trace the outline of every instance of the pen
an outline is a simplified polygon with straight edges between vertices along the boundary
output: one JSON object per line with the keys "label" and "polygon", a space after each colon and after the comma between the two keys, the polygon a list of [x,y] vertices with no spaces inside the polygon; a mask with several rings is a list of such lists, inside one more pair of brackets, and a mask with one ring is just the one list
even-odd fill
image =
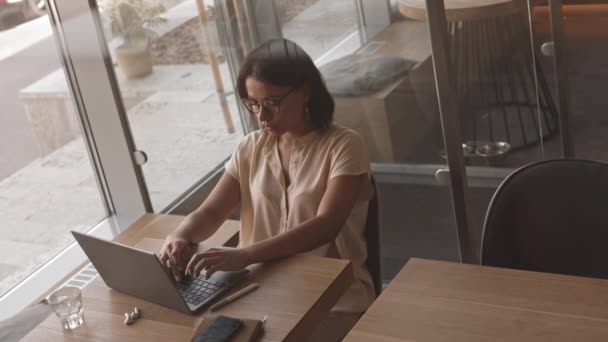
{"label": "pen", "polygon": [[223,299],[210,307],[210,311],[215,311],[227,304],[233,301],[258,288],[260,284],[256,283],[253,283],[237,292]]}

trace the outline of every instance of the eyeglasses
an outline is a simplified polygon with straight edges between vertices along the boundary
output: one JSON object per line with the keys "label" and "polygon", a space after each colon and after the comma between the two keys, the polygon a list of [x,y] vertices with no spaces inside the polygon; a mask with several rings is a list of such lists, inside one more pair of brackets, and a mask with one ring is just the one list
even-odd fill
{"label": "eyeglasses", "polygon": [[258,115],[261,113],[262,108],[264,108],[271,112],[271,113],[276,114],[280,112],[280,107],[283,100],[295,90],[300,87],[294,87],[282,96],[266,98],[260,102],[250,99],[243,99],[242,102],[245,107],[251,114]]}

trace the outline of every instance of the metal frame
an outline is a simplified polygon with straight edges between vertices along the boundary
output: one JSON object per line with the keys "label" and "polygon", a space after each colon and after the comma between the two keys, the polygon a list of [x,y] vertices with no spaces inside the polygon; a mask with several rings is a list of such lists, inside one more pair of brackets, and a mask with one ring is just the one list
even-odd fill
{"label": "metal frame", "polygon": [[[405,184],[411,184],[435,186],[445,186],[451,184],[450,180],[444,184],[437,181],[436,174],[438,171],[449,172],[445,164],[395,164],[373,163],[371,169],[376,180],[380,183]],[[496,189],[509,174],[516,170],[512,168],[495,168],[476,166],[468,166],[466,169],[467,178],[469,187],[474,188],[483,188]]]}
{"label": "metal frame", "polygon": [[60,61],[63,68],[66,80],[71,97],[76,108],[75,112],[79,119],[79,123],[86,149],[92,164],[92,168],[106,211],[106,215],[110,216],[115,211],[107,181],[102,171],[101,161],[93,137],[91,126],[87,116],[85,108],[77,80],[75,76],[71,57],[66,53],[67,49],[63,29],[59,21],[56,7],[54,2],[48,0],[47,7],[48,15],[53,31],[54,38],[57,48]]}
{"label": "metal frame", "polygon": [[562,0],[549,0],[550,12],[551,31],[554,51],[553,56],[554,70],[556,78],[556,95],[558,99],[558,107],[560,131],[560,136],[562,147],[562,158],[570,158],[574,157],[574,147],[570,132],[569,119],[569,110],[570,106],[569,101],[569,82],[567,74],[567,63],[563,47],[563,37]]}
{"label": "metal frame", "polygon": [[[239,68],[244,58],[244,46],[240,39],[241,38],[233,29],[234,25],[240,25],[235,14],[236,9],[228,7],[224,1],[219,0],[215,0],[215,5],[217,9],[217,18],[216,22],[217,30],[221,43],[224,47],[224,51],[227,58],[227,62],[230,72],[231,79],[234,91],[227,96],[234,96],[237,106],[242,125],[242,131],[245,136],[252,131],[259,128],[257,122],[252,122],[251,118],[247,110],[244,109],[239,100],[235,87]],[[245,2],[244,7],[248,6],[248,2]]]}
{"label": "metal frame", "polygon": [[365,18],[363,8],[362,0],[353,0],[355,4],[355,6],[357,13],[357,25],[359,34],[359,38],[362,44],[366,41],[365,26]]}
{"label": "metal frame", "polygon": [[112,62],[103,34],[97,11],[97,6],[95,0],[83,1],[55,0],[54,5],[53,22],[62,39],[60,55],[66,62],[66,71],[72,96],[78,99],[78,111],[88,127],[90,148],[94,150],[99,160],[98,169],[107,186],[107,197],[111,205],[111,214],[116,216],[119,227],[126,227],[145,213],[153,211],[141,168],[135,161],[133,153],[136,150],[118,86],[113,70]]}
{"label": "metal frame", "polygon": [[457,235],[460,251],[461,261],[467,263],[479,263],[478,249],[479,245],[471,231],[467,176],[462,149],[462,134],[458,109],[457,94],[454,81],[454,73],[450,66],[448,27],[445,11],[445,5],[443,0],[426,0],[428,15],[428,24],[432,50],[433,62],[439,108],[450,176],[451,190],[454,211],[457,227]]}

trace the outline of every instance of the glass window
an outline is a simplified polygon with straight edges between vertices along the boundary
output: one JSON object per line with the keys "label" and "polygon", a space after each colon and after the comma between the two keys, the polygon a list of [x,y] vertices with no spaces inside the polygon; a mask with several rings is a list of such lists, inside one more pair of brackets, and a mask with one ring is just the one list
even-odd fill
{"label": "glass window", "polygon": [[198,7],[195,0],[167,0],[159,1],[124,0],[99,0],[98,4],[109,50],[115,67],[114,71],[137,149],[146,153],[148,160],[142,168],[154,210],[160,212],[226,160],[243,134],[238,105],[233,94],[233,85],[216,27],[216,12],[211,2],[205,0],[205,5]]}
{"label": "glass window", "polygon": [[0,297],[73,242],[70,230],[87,231],[108,215],[98,185],[86,145],[82,137],[79,119],[67,87],[63,69],[58,56],[52,29],[47,16],[37,17],[33,9],[21,5],[39,3],[32,0],[9,10],[7,3],[0,4],[0,65],[0,82],[2,109],[0,116]]}

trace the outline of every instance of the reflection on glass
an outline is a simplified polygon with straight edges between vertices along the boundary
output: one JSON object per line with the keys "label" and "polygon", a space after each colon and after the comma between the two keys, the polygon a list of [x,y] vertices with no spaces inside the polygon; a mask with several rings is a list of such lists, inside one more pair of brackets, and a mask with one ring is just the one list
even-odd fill
{"label": "reflection on glass", "polygon": [[[552,32],[549,2],[543,1],[531,1],[531,18],[535,47],[544,71],[548,78],[551,89],[556,89],[558,85],[566,90],[562,95],[567,107],[559,109],[566,118],[568,135],[566,139],[572,142],[574,153],[570,157],[604,161],[608,159],[608,144],[605,111],[608,106],[608,97],[605,96],[608,53],[605,42],[608,38],[608,3],[604,1],[562,1],[561,14],[561,24],[557,28],[558,32]],[[561,143],[559,139],[551,141],[545,154],[547,158],[561,158]],[[563,63],[555,67],[553,57],[559,48]],[[554,34],[558,34],[559,46],[553,46]]]}
{"label": "reflection on glass", "polygon": [[[462,136],[463,152],[467,166],[474,166],[468,170],[469,179],[468,200],[470,229],[475,248],[479,247],[488,204],[498,184],[509,172],[521,166],[545,158],[559,141],[559,114],[549,78],[541,66],[541,53],[532,47],[537,43],[530,34],[530,20],[526,1],[499,1],[491,8],[472,2],[464,5],[446,1],[445,13],[448,29],[451,76],[457,99]],[[472,174],[483,174],[485,182],[477,182]]]}
{"label": "reflection on glass", "polygon": [[372,161],[382,163],[445,163],[439,156],[439,151],[442,144],[438,115],[436,110],[430,48],[429,40],[421,40],[416,45],[415,34],[426,33],[424,23],[403,20],[394,22],[377,35],[372,37],[353,53],[323,65],[321,69],[336,102],[335,116],[337,121],[358,131],[365,137],[369,147]]}
{"label": "reflection on glass", "polygon": [[[381,167],[396,166],[400,171],[392,173],[395,178],[379,176],[377,180],[382,207],[382,239],[384,279],[390,280],[410,257],[419,257],[457,261],[459,254],[449,188],[435,186],[433,176],[437,168],[445,167],[445,160],[441,156],[443,141],[436,98],[429,37],[426,22],[404,17],[394,8],[390,19],[372,15],[389,10],[382,1],[370,2],[363,15],[368,21],[364,24],[374,26],[376,34],[367,37],[363,23],[358,22],[359,15],[354,1],[342,0],[325,0],[311,1],[305,6],[295,6],[293,1],[274,0],[282,30],[282,35],[302,46],[315,60],[335,101],[334,121],[358,131],[365,139],[372,161]],[[413,180],[403,181],[399,177],[408,178],[409,172],[422,169],[433,170],[422,177],[424,181]],[[293,10],[287,10],[290,2]]]}
{"label": "reflection on glass", "polygon": [[319,65],[349,54],[355,51],[361,44],[358,27],[355,1],[349,0],[305,0],[301,1],[285,0],[274,0],[275,8],[281,26],[282,36],[298,43],[313,59]]}
{"label": "reflection on glass", "polygon": [[212,1],[176,0],[155,1],[149,0],[99,0],[101,16],[109,49],[115,63],[115,72],[137,148],[147,154],[148,160],[143,169],[147,185],[155,211],[161,211],[212,171],[226,159],[242,136],[242,130],[235,97],[231,94],[233,87],[223,51],[220,45],[216,27],[217,14]]}
{"label": "reflection on glass", "polygon": [[0,116],[0,297],[73,242],[70,230],[87,231],[107,215],[100,195],[90,159],[81,134],[79,123],[72,100],[69,95],[63,70],[57,55],[52,29],[48,18],[27,16],[26,21],[21,17],[13,17],[15,26],[0,31],[0,76],[0,85],[3,110]]}

